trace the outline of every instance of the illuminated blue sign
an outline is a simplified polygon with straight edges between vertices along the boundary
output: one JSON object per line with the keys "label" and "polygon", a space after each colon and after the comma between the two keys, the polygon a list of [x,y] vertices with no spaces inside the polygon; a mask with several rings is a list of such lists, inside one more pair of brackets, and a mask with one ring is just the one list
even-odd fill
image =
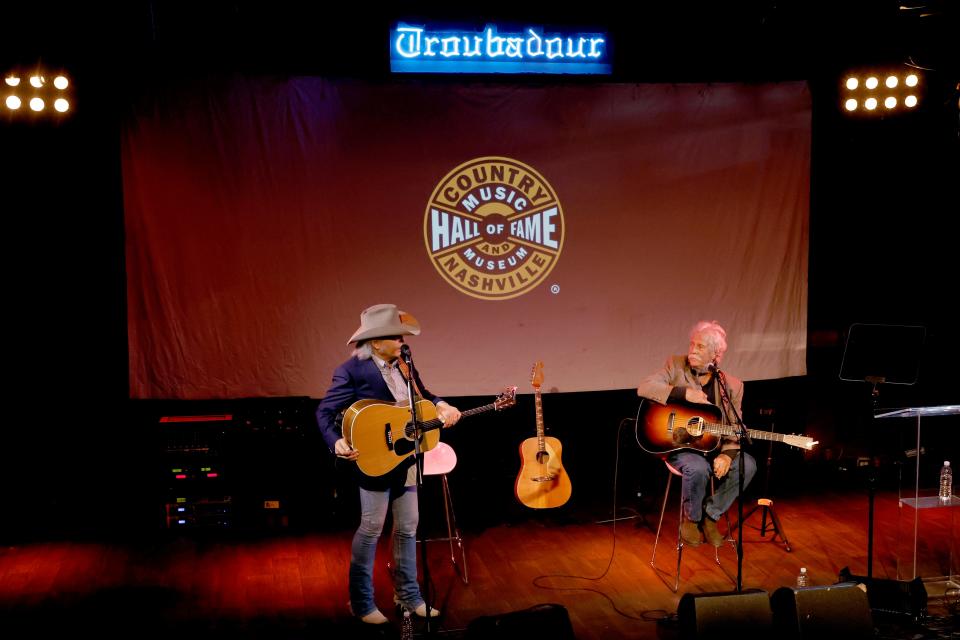
{"label": "illuminated blue sign", "polygon": [[451,30],[432,30],[425,27],[400,23],[391,32],[391,71],[398,73],[539,73],[562,74],[611,74],[606,34],[598,33],[544,34],[541,29],[531,27],[522,32],[499,33],[495,25],[488,25],[482,32]]}

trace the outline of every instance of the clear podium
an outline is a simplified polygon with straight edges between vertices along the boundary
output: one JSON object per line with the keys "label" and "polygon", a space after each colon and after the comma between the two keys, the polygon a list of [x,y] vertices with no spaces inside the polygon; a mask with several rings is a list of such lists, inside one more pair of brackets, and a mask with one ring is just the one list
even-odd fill
{"label": "clear podium", "polygon": [[[911,580],[920,577],[926,586],[929,597],[942,597],[947,591],[960,588],[960,501],[956,487],[949,501],[942,501],[938,495],[937,478],[925,478],[922,482],[920,472],[923,453],[921,438],[921,419],[949,416],[960,416],[960,405],[907,408],[875,414],[875,419],[915,418],[916,442],[909,458],[914,464],[904,465],[898,496],[898,523],[896,553],[898,580]],[[951,462],[960,467],[959,459]]]}

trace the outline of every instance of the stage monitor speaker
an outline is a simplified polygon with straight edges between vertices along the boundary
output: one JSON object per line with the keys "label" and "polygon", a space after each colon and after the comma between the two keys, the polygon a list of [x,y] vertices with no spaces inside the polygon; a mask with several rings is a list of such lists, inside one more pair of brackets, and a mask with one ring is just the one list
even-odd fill
{"label": "stage monitor speaker", "polygon": [[778,637],[787,640],[835,637],[850,640],[868,639],[874,637],[874,627],[866,592],[853,582],[828,586],[796,588],[784,587],[776,590],[771,597],[774,625]]}
{"label": "stage monitor speaker", "polygon": [[567,609],[559,604],[544,603],[525,609],[503,614],[478,617],[469,623],[466,630],[466,640],[492,640],[521,639],[547,637],[551,640],[576,640]]}
{"label": "stage monitor speaker", "polygon": [[928,596],[922,579],[918,577],[910,581],[902,581],[890,579],[869,578],[851,574],[845,566],[839,573],[839,581],[860,583],[866,586],[869,605],[875,617],[896,618],[908,618],[916,622],[926,617]]}
{"label": "stage monitor speaker", "polygon": [[722,592],[695,594],[687,593],[682,596],[678,605],[678,618],[681,638],[688,639],[720,638],[735,637],[740,640],[755,639],[769,640],[773,626],[769,597],[766,591],[754,589],[740,592]]}

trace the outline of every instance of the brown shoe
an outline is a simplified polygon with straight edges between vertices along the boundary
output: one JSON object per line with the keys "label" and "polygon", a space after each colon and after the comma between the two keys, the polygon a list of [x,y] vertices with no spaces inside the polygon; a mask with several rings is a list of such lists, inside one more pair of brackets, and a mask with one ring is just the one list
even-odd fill
{"label": "brown shoe", "polygon": [[684,519],[680,526],[680,534],[684,543],[692,547],[700,546],[701,542],[701,536],[698,523],[696,522]]}
{"label": "brown shoe", "polygon": [[721,547],[724,543],[725,538],[718,529],[716,521],[712,520],[709,516],[705,516],[702,521],[703,532],[708,542],[715,547]]}

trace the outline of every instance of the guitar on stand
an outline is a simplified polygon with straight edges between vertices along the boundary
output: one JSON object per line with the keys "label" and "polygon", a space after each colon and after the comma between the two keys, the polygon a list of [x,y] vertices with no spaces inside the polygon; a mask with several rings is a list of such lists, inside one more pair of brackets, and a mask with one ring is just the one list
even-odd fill
{"label": "guitar on stand", "polygon": [[541,391],[543,379],[543,363],[538,361],[534,365],[531,378],[531,383],[535,391],[535,405],[537,436],[524,440],[520,447],[520,454],[522,465],[515,484],[515,495],[520,502],[530,508],[539,509],[559,507],[568,501],[572,492],[572,486],[569,477],[563,467],[561,457],[563,447],[557,438],[545,436],[544,431]]}

